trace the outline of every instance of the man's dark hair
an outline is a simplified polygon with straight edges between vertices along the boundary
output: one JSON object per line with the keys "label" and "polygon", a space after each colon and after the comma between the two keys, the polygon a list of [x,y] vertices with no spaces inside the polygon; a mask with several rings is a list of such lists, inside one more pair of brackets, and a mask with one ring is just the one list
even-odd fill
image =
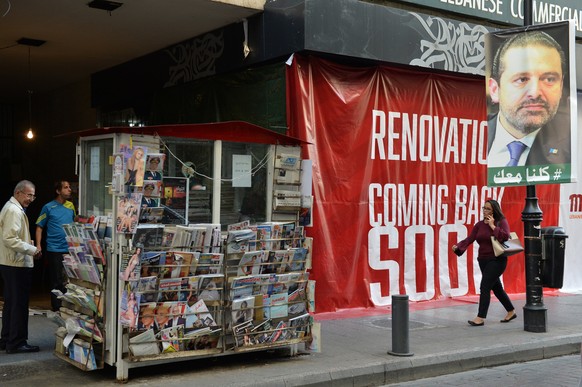
{"label": "man's dark hair", "polygon": [[518,33],[512,36],[501,45],[497,51],[493,59],[490,77],[499,82],[501,76],[504,70],[504,65],[502,59],[510,48],[523,47],[537,45],[549,48],[553,48],[557,50],[560,56],[562,71],[563,76],[567,72],[566,64],[566,56],[561,46],[555,39],[545,32],[541,31],[526,31],[528,32]]}
{"label": "man's dark hair", "polygon": [[69,183],[69,181],[67,180],[60,180],[56,182],[55,182],[54,186],[56,191],[58,191],[62,190],[64,183]]}

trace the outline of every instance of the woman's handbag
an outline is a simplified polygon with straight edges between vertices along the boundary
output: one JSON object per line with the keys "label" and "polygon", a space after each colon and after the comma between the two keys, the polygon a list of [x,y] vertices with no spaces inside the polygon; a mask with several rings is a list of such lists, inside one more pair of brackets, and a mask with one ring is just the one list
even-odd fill
{"label": "woman's handbag", "polygon": [[510,239],[502,243],[497,240],[494,236],[491,236],[491,240],[495,256],[497,257],[502,256],[510,256],[522,252],[524,249],[522,245],[515,232],[510,232]]}

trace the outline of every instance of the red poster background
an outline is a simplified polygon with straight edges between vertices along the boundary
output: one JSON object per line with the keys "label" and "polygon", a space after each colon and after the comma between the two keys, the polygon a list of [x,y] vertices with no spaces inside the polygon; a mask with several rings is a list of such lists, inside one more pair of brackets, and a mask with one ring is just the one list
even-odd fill
{"label": "red poster background", "polygon": [[[524,187],[486,188],[486,143],[479,142],[472,125],[464,133],[460,121],[479,124],[486,121],[485,81],[478,77],[463,77],[387,66],[348,67],[318,58],[296,55],[287,75],[289,134],[313,143],[304,149],[303,157],[313,161],[314,226],[307,233],[314,238],[312,279],[316,280],[316,313],[343,309],[389,305],[392,294],[409,294],[411,301],[433,300],[449,296],[475,295],[480,272],[476,264],[476,245],[459,259],[449,248],[471,230],[473,224],[482,216],[481,207],[488,196],[499,199],[511,228],[523,239],[523,225],[521,218],[526,191]],[[391,111],[400,117],[393,122],[394,150],[392,158],[379,159],[379,146],[389,153],[386,137],[374,143],[373,111],[384,112],[387,121]],[[542,226],[556,224],[558,215],[559,185],[537,186],[537,193],[544,218]],[[524,254],[510,257],[503,280],[509,293],[525,293]],[[420,116],[429,117],[435,125],[432,132],[425,131],[426,138],[407,141],[408,145],[402,149],[404,116],[412,123]],[[399,194],[370,198],[371,187],[394,187]],[[431,192],[446,191],[439,203],[431,201]],[[374,223],[371,218],[381,217],[387,207],[388,222]],[[421,215],[419,208],[432,208],[432,217]],[[449,159],[436,156],[440,148]],[[420,159],[420,153],[430,154],[430,158]],[[415,161],[410,152],[414,149],[418,152]],[[456,195],[466,187],[468,195]],[[450,144],[458,144],[455,152]],[[486,136],[486,128],[479,134]],[[407,214],[397,218],[396,213]]]}

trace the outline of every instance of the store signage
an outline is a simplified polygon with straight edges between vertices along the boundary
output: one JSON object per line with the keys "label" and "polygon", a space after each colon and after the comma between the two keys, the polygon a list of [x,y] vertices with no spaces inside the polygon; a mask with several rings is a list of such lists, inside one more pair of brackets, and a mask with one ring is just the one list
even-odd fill
{"label": "store signage", "polygon": [[[342,309],[389,305],[393,294],[407,294],[411,302],[472,295],[478,293],[480,276],[477,264],[478,245],[474,244],[463,256],[457,257],[450,247],[469,235],[474,224],[482,218],[482,206],[487,197],[500,201],[511,230],[520,233],[525,187],[492,187],[487,185],[487,122],[484,80],[380,65],[365,69],[343,66],[320,59],[295,55],[289,75],[292,106],[289,111],[293,137],[311,139],[305,157],[313,161],[314,227],[309,230],[314,242],[313,278],[317,278],[317,312],[327,312]],[[538,186],[538,195],[544,198],[544,223],[553,224],[558,220],[560,184],[547,184]],[[522,292],[524,288],[524,260],[516,259],[505,270],[504,287],[510,292]]]}
{"label": "store signage", "polygon": [[[520,26],[524,24],[523,16],[524,0],[398,0],[398,2],[405,3],[409,3],[418,6],[422,6],[471,16],[492,21],[510,24]],[[573,20],[576,27],[576,35],[582,38],[582,3],[578,0],[534,0],[532,5],[533,7],[533,18],[534,24],[542,24],[568,20]]]}

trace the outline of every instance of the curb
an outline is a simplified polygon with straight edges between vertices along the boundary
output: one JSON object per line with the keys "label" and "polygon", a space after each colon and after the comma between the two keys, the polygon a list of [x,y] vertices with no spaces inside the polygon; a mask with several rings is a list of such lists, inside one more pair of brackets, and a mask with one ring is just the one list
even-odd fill
{"label": "curb", "polygon": [[532,343],[527,343],[510,346],[503,345],[475,350],[461,351],[416,357],[403,358],[395,361],[385,361],[365,366],[336,370],[329,372],[305,372],[300,375],[293,375],[271,379],[265,382],[256,381],[245,386],[255,386],[268,387],[283,386],[287,387],[296,386],[378,386],[404,382],[462,372],[488,367],[495,367],[515,363],[532,361],[581,353],[582,334],[562,337],[553,337]]}

